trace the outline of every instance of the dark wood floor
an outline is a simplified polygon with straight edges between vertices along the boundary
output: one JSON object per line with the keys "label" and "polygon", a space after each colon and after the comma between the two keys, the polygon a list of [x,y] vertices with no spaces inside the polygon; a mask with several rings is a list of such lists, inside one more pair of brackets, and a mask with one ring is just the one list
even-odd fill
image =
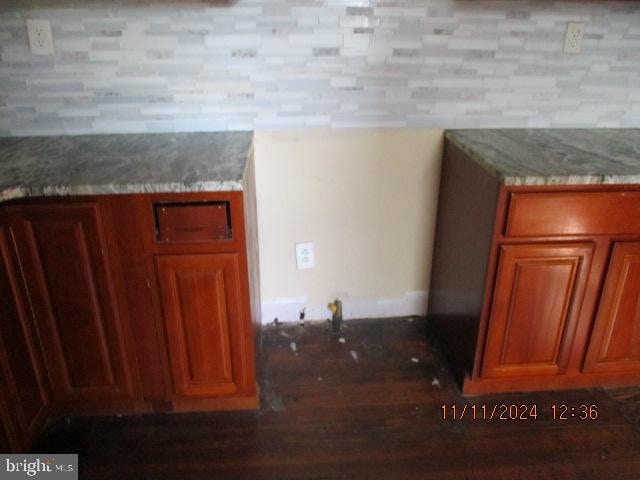
{"label": "dark wood floor", "polygon": [[[54,453],[79,452],[81,479],[326,479],[518,479],[607,480],[640,478],[640,389],[575,391],[493,396],[466,400],[461,397],[438,350],[429,339],[424,319],[350,321],[343,335],[345,344],[329,334],[326,324],[266,328],[261,377],[262,408],[259,412],[163,415],[111,418],[77,418],[58,421],[46,433],[35,450]],[[538,420],[442,420],[442,404],[537,404]],[[597,405],[598,420],[552,420],[549,407],[554,403]]]}

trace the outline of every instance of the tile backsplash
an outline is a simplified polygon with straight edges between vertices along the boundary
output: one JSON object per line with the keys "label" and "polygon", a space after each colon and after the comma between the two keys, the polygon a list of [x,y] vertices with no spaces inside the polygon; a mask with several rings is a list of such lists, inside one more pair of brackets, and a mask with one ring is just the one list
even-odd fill
{"label": "tile backsplash", "polygon": [[[15,2],[18,6],[0,6],[0,136],[23,135],[230,130],[265,128],[402,126],[455,127],[640,127],[640,3],[589,1],[561,2],[536,0],[470,1],[442,0],[238,0],[228,5],[193,1],[128,1],[35,0]],[[52,25],[55,56],[32,56],[29,50],[25,22],[26,18],[48,18]],[[568,21],[583,23],[585,32],[580,54],[563,54],[562,47]]]}

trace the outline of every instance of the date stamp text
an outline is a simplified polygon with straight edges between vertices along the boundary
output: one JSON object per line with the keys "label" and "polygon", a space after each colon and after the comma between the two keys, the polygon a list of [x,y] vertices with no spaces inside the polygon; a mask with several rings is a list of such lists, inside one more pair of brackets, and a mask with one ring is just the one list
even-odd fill
{"label": "date stamp text", "polygon": [[485,421],[493,420],[500,421],[534,421],[540,418],[545,418],[557,421],[567,421],[571,420],[586,421],[596,421],[598,417],[598,407],[594,404],[555,404],[544,406],[540,406],[536,404],[498,404],[473,403],[469,404],[443,404],[441,407],[442,421],[460,421],[466,419]]}

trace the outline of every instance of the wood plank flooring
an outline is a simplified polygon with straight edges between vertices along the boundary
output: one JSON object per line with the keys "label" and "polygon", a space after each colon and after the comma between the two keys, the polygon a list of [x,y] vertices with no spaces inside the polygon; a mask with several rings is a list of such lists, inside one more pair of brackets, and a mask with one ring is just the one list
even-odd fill
{"label": "wood plank flooring", "polygon": [[[103,417],[62,419],[50,425],[35,451],[56,453],[73,452],[80,453],[80,479],[280,479],[456,479],[530,479],[595,480],[640,479],[640,388],[606,391],[602,389],[506,395],[465,399],[460,394],[441,355],[430,338],[424,318],[350,321],[342,335],[344,343],[330,333],[326,323],[265,328],[264,348],[260,363],[262,410],[252,412],[148,415],[116,418]],[[473,404],[537,405],[538,420],[473,420],[467,410],[464,420],[443,420],[442,406]],[[597,405],[598,420],[552,420],[550,407],[554,404]]]}

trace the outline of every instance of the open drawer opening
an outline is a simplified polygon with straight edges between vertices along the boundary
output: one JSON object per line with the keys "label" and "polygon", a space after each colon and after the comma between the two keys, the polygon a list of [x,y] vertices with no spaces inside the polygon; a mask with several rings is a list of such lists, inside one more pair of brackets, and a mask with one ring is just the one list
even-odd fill
{"label": "open drawer opening", "polygon": [[232,239],[232,228],[229,201],[210,201],[208,202],[156,203],[154,209],[156,224],[156,239],[160,242],[178,243],[191,242],[204,242],[228,240]]}

